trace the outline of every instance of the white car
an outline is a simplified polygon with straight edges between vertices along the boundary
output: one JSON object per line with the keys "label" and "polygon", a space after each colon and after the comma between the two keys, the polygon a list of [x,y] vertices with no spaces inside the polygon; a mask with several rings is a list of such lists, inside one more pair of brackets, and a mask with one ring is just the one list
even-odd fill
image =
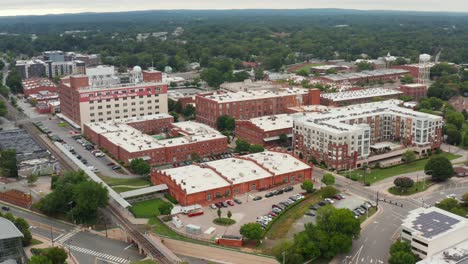
{"label": "white car", "polygon": [[93,166],[88,166],[87,168],[94,172],[98,172],[98,169]]}
{"label": "white car", "polygon": [[450,194],[445,196],[447,197],[445,198],[451,198],[456,199],[456,195],[454,194]]}
{"label": "white car", "polygon": [[335,201],[333,199],[329,198],[327,198],[323,199],[331,204],[333,204]]}
{"label": "white car", "polygon": [[96,156],[94,157],[104,157],[105,155],[105,154],[101,152],[97,152],[93,154]]}
{"label": "white car", "polygon": [[210,204],[210,208],[213,209],[218,209],[216,205],[214,204]]}

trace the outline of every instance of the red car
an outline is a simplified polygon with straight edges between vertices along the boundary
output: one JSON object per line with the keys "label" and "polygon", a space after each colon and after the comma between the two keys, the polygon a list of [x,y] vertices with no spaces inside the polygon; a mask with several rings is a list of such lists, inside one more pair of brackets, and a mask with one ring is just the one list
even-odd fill
{"label": "red car", "polygon": [[116,164],[112,162],[111,162],[106,165],[108,166],[114,166]]}
{"label": "red car", "polygon": [[234,206],[235,205],[233,201],[231,200],[227,200],[226,203],[231,206]]}
{"label": "red car", "polygon": [[333,198],[337,200],[342,200],[343,198],[339,195],[335,195]]}

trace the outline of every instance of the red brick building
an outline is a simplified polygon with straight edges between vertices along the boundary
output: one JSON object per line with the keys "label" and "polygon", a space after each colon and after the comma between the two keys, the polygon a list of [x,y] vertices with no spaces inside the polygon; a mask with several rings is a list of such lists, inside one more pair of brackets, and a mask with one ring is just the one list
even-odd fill
{"label": "red brick building", "polygon": [[337,107],[355,104],[367,103],[374,101],[377,97],[379,100],[398,99],[403,93],[397,90],[380,88],[370,88],[368,89],[362,89],[350,91],[339,92],[333,93],[321,94],[321,105],[328,106],[333,106]]}
{"label": "red brick building", "polygon": [[56,93],[57,91],[57,87],[55,83],[50,80],[46,78],[29,78],[31,79],[26,79],[22,81],[22,84],[25,96],[28,97],[32,95],[33,94],[38,94],[45,91],[52,93]]}
{"label": "red brick building", "polygon": [[[152,165],[159,165],[190,160],[192,160],[192,155],[195,153],[202,157],[228,152],[227,138],[215,130],[205,125],[192,122],[171,123],[173,119],[171,115],[164,114],[156,116],[151,116],[135,118],[128,120],[120,120],[108,122],[92,123],[85,124],[83,130],[85,136],[98,146],[107,150],[114,158],[127,164],[133,159],[138,158],[142,158]],[[163,132],[176,137],[163,139],[158,139],[146,133],[158,134]]]}
{"label": "red brick building", "polygon": [[287,88],[274,91],[270,90],[264,90],[220,93],[206,96],[196,95],[196,120],[215,128],[217,119],[223,115],[228,115],[237,120],[244,120],[261,116],[281,114],[286,113],[287,109],[291,107],[306,105],[316,105],[320,104],[320,90],[316,89]]}
{"label": "red brick building", "polygon": [[266,116],[254,118],[247,120],[236,120],[236,137],[247,141],[252,144],[258,144],[266,146],[272,146],[276,145],[280,143],[280,135],[285,134],[288,138],[292,138],[292,134],[293,120],[292,116],[288,114],[282,114],[280,115]]}
{"label": "red brick building", "polygon": [[299,183],[306,179],[312,180],[312,167],[288,154],[276,152],[268,151],[244,156],[213,161],[201,164],[196,164],[159,171],[153,171],[151,174],[151,180],[154,185],[165,184],[169,187],[169,193],[178,200],[180,204],[184,206],[196,204],[204,205],[232,198],[243,193],[272,188]]}
{"label": "red brick building", "polygon": [[82,75],[70,76],[62,79],[58,90],[60,95],[61,107],[61,112],[68,120],[81,127],[84,123],[109,121],[116,119],[122,119],[133,117],[152,115],[162,113],[168,113],[167,94],[167,84],[162,82],[162,72],[152,70],[142,71],[139,67],[135,67],[131,74],[130,83],[126,84],[119,84],[99,85],[91,83],[88,76]]}
{"label": "red brick building", "polygon": [[322,76],[315,77],[312,79],[328,84],[347,84],[366,83],[380,81],[396,81],[405,75],[409,74],[409,70],[399,69],[378,69],[380,70],[365,71],[349,73],[339,74],[334,74]]}
{"label": "red brick building", "polygon": [[404,95],[410,96],[414,99],[413,100],[419,101],[419,99],[426,97],[427,93],[427,86],[423,84],[419,84],[415,83],[417,84],[409,84],[403,85],[400,87],[400,91],[403,92]]}

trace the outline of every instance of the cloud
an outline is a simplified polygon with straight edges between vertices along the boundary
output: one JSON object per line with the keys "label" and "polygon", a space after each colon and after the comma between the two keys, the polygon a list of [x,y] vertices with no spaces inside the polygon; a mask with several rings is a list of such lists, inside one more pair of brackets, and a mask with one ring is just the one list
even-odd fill
{"label": "cloud", "polygon": [[0,16],[29,15],[35,15],[65,13],[94,12],[111,12],[137,10],[162,9],[251,9],[255,8],[272,9],[290,9],[313,8],[342,8],[346,9],[383,10],[404,10],[427,11],[441,11],[468,12],[468,0],[450,0],[446,1],[434,0],[392,0],[388,1],[374,0],[305,0],[283,1],[259,0],[238,0],[234,1],[230,0],[174,0],[170,1],[164,0],[82,0],[78,1],[62,0],[1,0],[2,8],[0,11]]}

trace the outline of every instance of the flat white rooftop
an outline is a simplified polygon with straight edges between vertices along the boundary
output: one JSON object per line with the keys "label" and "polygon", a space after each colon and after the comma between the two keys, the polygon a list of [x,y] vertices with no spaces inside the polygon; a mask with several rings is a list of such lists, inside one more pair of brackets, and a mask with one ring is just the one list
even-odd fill
{"label": "flat white rooftop", "polygon": [[402,101],[398,100],[387,100],[385,101],[368,103],[336,108],[330,108],[328,111],[320,113],[306,113],[294,115],[294,122],[321,128],[326,131],[338,133],[343,132],[347,132],[355,129],[359,129],[359,125],[364,126],[369,126],[365,124],[353,125],[344,122],[361,118],[373,117],[378,115],[397,116],[405,118],[424,119],[422,120],[438,121],[442,122],[442,117],[425,113],[419,112],[399,106]]}
{"label": "flat white rooftop", "polygon": [[468,263],[468,239],[454,246],[437,253],[416,263],[418,264],[459,264]]}
{"label": "flat white rooftop", "polygon": [[352,100],[357,99],[371,98],[376,97],[397,95],[401,95],[403,93],[400,91],[391,89],[379,88],[368,88],[370,89],[365,89],[354,91],[350,91],[331,93],[321,94],[321,97],[335,102]]}
{"label": "flat white rooftop", "polygon": [[202,167],[195,165],[186,166],[169,169],[162,171],[172,178],[176,183],[181,185],[185,189],[187,194],[191,194],[224,187],[229,187],[230,183],[221,177],[215,172],[211,169]]}
{"label": "flat white rooftop", "polygon": [[219,134],[220,133],[216,130],[212,128],[207,125],[200,123],[191,121],[188,121],[184,122],[180,122],[171,124],[182,131],[184,134],[191,135],[199,135],[215,133],[215,134]]}
{"label": "flat white rooftop", "polygon": [[397,69],[381,69],[379,70],[369,70],[358,72],[353,73],[335,74],[323,76],[326,78],[333,81],[343,81],[361,78],[382,77],[386,75],[395,74],[405,74],[409,72],[407,70]]}
{"label": "flat white rooftop", "polygon": [[276,115],[259,117],[250,119],[251,123],[265,131],[273,131],[283,129],[292,128],[293,124],[293,119],[292,115],[288,114],[279,114],[281,115]]}
{"label": "flat white rooftop", "polygon": [[310,166],[288,154],[276,152],[266,151],[260,153],[250,154],[245,157],[254,160],[258,163],[277,175],[279,174],[283,174],[306,169],[310,168]]}
{"label": "flat white rooftop", "polygon": [[256,180],[266,178],[273,176],[272,174],[267,171],[256,164],[255,162],[247,160],[236,158],[229,158],[210,162],[206,164],[215,169],[235,184],[237,184]]}
{"label": "flat white rooftop", "polygon": [[229,102],[245,101],[250,100],[272,98],[277,97],[281,97],[291,95],[303,95],[308,93],[308,89],[298,88],[282,88],[275,91],[271,90],[256,90],[250,91],[230,92],[224,93],[205,96],[207,98],[220,103]]}

